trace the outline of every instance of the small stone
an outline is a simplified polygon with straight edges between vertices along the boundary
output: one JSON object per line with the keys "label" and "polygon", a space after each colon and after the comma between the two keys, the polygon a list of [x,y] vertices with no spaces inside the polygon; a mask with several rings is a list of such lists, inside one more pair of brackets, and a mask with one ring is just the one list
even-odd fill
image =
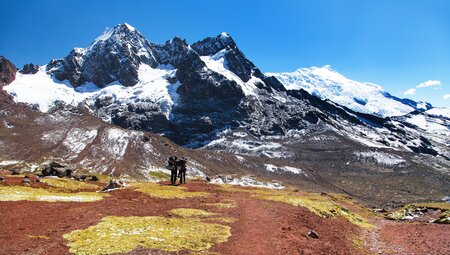
{"label": "small stone", "polygon": [[31,181],[32,180],[28,177],[30,176],[26,176],[22,179],[22,183],[28,185],[30,185]]}
{"label": "small stone", "polygon": [[312,238],[316,239],[320,237],[319,236],[318,233],[313,230],[312,230],[310,231],[309,231],[307,235]]}

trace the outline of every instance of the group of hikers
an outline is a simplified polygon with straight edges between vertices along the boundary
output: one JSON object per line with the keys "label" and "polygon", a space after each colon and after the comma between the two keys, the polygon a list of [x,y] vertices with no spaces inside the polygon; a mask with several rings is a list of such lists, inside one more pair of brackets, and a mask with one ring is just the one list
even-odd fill
{"label": "group of hikers", "polygon": [[167,168],[171,171],[171,184],[174,185],[176,184],[177,176],[180,180],[180,184],[185,183],[186,183],[186,170],[187,158],[183,157],[182,158],[178,160],[179,159],[175,156],[171,157],[169,157],[168,164]]}

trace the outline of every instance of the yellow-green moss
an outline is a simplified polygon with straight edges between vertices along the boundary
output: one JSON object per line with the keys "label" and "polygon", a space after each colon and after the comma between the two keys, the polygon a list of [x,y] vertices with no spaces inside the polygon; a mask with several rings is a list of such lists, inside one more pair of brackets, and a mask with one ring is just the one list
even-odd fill
{"label": "yellow-green moss", "polygon": [[148,173],[150,177],[156,180],[166,180],[171,177],[170,176],[170,175],[163,172],[159,172],[155,171],[154,172],[150,172]]}
{"label": "yellow-green moss", "polygon": [[60,202],[91,202],[100,200],[106,195],[102,194],[93,192],[84,192],[72,193],[56,192],[43,189],[39,188],[35,188],[19,186],[0,186],[0,201],[19,201],[23,200],[32,201]]}
{"label": "yellow-green moss", "polygon": [[173,214],[183,217],[207,217],[215,215],[215,213],[214,213],[199,209],[187,208],[175,208],[177,209],[172,209],[170,212]]}
{"label": "yellow-green moss", "polygon": [[419,207],[423,207],[432,209],[449,210],[450,210],[450,203],[438,202],[433,202],[431,203],[418,203],[412,204],[412,206]]}
{"label": "yellow-green moss", "polygon": [[450,210],[449,210],[442,212],[440,216],[433,222],[435,223],[446,224],[450,224]]}
{"label": "yellow-green moss", "polygon": [[163,185],[155,183],[133,183],[131,187],[135,187],[137,191],[144,193],[150,196],[158,198],[171,199],[182,198],[199,197],[208,196],[208,193],[204,192],[190,192],[186,191],[184,187],[180,186],[175,186]]}
{"label": "yellow-green moss", "polygon": [[226,203],[221,202],[217,203],[209,203],[205,205],[212,206],[222,209],[235,208],[237,206],[236,203],[232,202]]}
{"label": "yellow-green moss", "polygon": [[368,221],[361,216],[345,208],[340,206],[329,200],[325,197],[315,194],[311,194],[309,197],[297,196],[280,195],[264,196],[256,196],[262,199],[280,202],[296,206],[300,206],[306,208],[312,212],[319,215],[323,217],[344,217],[350,222],[360,227],[367,228],[373,227]]}
{"label": "yellow-green moss", "polygon": [[141,217],[125,217],[109,216],[104,218],[96,225],[83,230],[76,230],[63,236],[68,242],[69,252],[79,255],[89,254],[90,255],[120,253],[126,253],[131,251],[139,246],[151,249],[157,249],[169,252],[174,252],[183,250],[194,251],[203,251],[208,249],[218,243],[225,242],[231,234],[230,227],[218,224],[206,223],[193,219],[179,218],[167,218],[155,216]]}
{"label": "yellow-green moss", "polygon": [[233,223],[237,221],[237,219],[233,217],[210,217],[212,218],[208,218],[205,220],[218,221],[224,223]]}
{"label": "yellow-green moss", "polygon": [[41,178],[40,181],[50,186],[58,189],[59,190],[71,191],[86,190],[96,190],[100,189],[100,187],[96,185],[83,182],[70,179],[62,178]]}

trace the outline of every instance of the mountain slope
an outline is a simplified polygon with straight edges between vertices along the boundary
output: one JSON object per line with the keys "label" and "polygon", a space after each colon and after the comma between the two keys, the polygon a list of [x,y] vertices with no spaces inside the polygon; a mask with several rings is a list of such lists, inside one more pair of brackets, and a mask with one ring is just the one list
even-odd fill
{"label": "mountain slope", "polygon": [[339,104],[358,112],[371,114],[383,117],[398,116],[403,115],[418,109],[430,109],[432,105],[422,102],[417,102],[407,99],[401,99],[393,96],[386,92],[381,86],[370,83],[364,83],[348,79],[334,70],[329,66],[325,66],[320,68],[316,67],[306,68],[302,68],[290,73],[289,72],[279,73],[267,73],[265,74],[276,77],[288,90],[296,90],[303,89],[316,96],[322,99],[328,99]]}
{"label": "mountain slope", "polygon": [[[28,110],[20,115],[15,111],[2,112],[3,127],[0,131],[4,160],[25,160],[27,168],[32,164],[39,164],[55,157],[74,164],[78,167],[118,175],[145,177],[153,169],[161,169],[167,157],[173,155],[188,154],[193,167],[208,174],[247,173],[317,190],[338,190],[374,204],[404,200],[439,199],[448,194],[448,159],[444,158],[448,147],[445,142],[428,139],[427,134],[403,124],[402,118],[396,121],[356,112],[329,101],[323,101],[303,90],[285,91],[277,80],[261,74],[258,70],[228,38],[222,34],[201,41],[193,47],[177,37],[161,45],[152,44],[159,65],[154,67],[144,63],[134,67],[138,71],[143,67],[148,70],[138,74],[138,83],[126,87],[118,82],[99,87],[93,83],[73,84],[68,80],[60,81],[44,66],[38,72],[21,70],[17,75],[17,79],[3,88],[11,93],[16,101],[35,87],[35,97],[50,103],[46,113]],[[157,132],[186,147],[204,148],[209,150],[186,150],[152,135],[148,143],[142,130]],[[84,96],[79,100],[67,100],[69,93],[62,93],[53,86]],[[89,114],[113,124],[137,131],[121,129],[102,122]],[[192,48],[211,50],[205,53],[198,53]],[[80,72],[63,69],[75,77]],[[174,104],[168,105],[169,99],[159,95],[168,95]],[[46,78],[49,84],[38,84]],[[397,193],[407,189],[409,193]],[[259,81],[249,83],[253,79]]]}

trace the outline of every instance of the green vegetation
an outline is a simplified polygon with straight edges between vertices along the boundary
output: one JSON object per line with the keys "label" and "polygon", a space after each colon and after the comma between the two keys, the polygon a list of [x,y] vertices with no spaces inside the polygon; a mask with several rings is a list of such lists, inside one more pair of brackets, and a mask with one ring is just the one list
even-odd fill
{"label": "green vegetation", "polygon": [[83,230],[76,230],[63,236],[68,242],[70,252],[79,255],[89,254],[90,255],[120,253],[126,253],[131,251],[139,246],[146,248],[164,250],[162,251],[173,252],[185,250],[194,251],[206,251],[214,245],[218,243],[225,242],[231,236],[230,227],[218,224],[206,223],[194,219],[178,218],[168,218],[155,216],[141,217],[125,217],[109,216],[104,218],[96,225]]}
{"label": "green vegetation", "polygon": [[35,188],[19,186],[0,186],[0,201],[20,201],[24,200],[31,201],[61,202],[92,202],[100,200],[106,195],[94,192],[88,192],[68,193],[52,191],[47,190],[39,188]]}
{"label": "green vegetation", "polygon": [[186,198],[197,197],[201,197],[208,196],[208,193],[204,192],[190,192],[186,191],[184,187],[179,186],[175,186],[163,185],[155,183],[133,183],[131,186],[136,188],[137,191],[144,193],[152,197],[168,199]]}
{"label": "green vegetation", "polygon": [[100,187],[96,185],[83,182],[65,178],[42,178],[39,180],[43,183],[45,183],[50,186],[57,189],[57,190],[68,191],[90,190],[96,190],[100,189]]}
{"label": "green vegetation", "polygon": [[204,220],[216,221],[224,223],[233,223],[237,221],[237,219],[232,217],[210,217],[212,218],[208,218]]}
{"label": "green vegetation", "polygon": [[309,197],[297,196],[277,195],[267,196],[256,196],[262,199],[280,202],[296,206],[299,206],[307,208],[310,211],[320,216],[329,218],[336,217],[344,217],[350,222],[360,227],[365,228],[369,228],[373,227],[368,221],[358,214],[354,213],[343,207],[342,207],[322,196],[313,194]]}
{"label": "green vegetation", "polygon": [[177,209],[172,209],[170,212],[181,217],[187,218],[188,217],[207,217],[215,215],[215,213],[214,213],[199,209],[185,208],[175,208]]}
{"label": "green vegetation", "polygon": [[228,203],[222,202],[218,203],[209,203],[205,205],[212,206],[222,209],[235,208],[237,206],[236,203],[232,202],[226,202]]}
{"label": "green vegetation", "polygon": [[279,202],[297,206],[305,207],[312,212],[322,217],[343,217],[353,224],[363,228],[372,228],[373,226],[365,218],[358,214],[357,214],[338,204],[338,202],[350,202],[347,196],[336,194],[328,194],[326,197],[316,193],[300,192],[293,193],[289,190],[274,190],[262,188],[243,188],[233,187],[229,185],[221,185],[220,190],[232,192],[244,192],[253,194],[254,197],[261,199]]}
{"label": "green vegetation", "polygon": [[166,180],[170,178],[170,175],[163,172],[152,171],[148,173],[150,177],[154,179],[155,180]]}

